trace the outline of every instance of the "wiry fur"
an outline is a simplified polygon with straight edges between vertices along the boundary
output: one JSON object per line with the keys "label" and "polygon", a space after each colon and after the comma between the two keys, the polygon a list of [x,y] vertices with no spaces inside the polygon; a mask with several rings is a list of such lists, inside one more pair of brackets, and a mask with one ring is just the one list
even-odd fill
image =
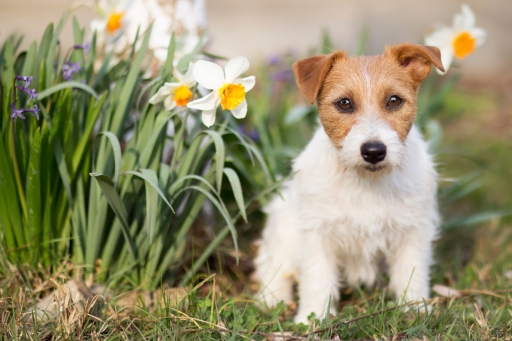
{"label": "wiry fur", "polygon": [[[389,288],[399,298],[404,297],[408,301],[429,297],[429,270],[432,260],[431,245],[440,222],[436,202],[437,178],[432,159],[417,128],[412,126],[416,112],[416,93],[420,82],[430,71],[430,58],[436,58],[436,51],[428,48],[428,53],[421,52],[426,48],[408,43],[389,48],[384,56],[347,58],[341,53],[316,59],[301,71],[301,61],[294,68],[300,88],[311,101],[317,100],[322,124],[307,147],[294,162],[293,169],[297,173],[282,191],[283,199],[278,195],[266,208],[268,218],[256,260],[256,274],[261,284],[259,296],[269,307],[282,300],[289,302],[293,300],[293,283],[298,280],[299,307],[295,322],[307,322],[307,316],[313,312],[319,317],[324,315],[330,299],[332,314],[342,286],[374,285],[379,268],[384,264],[390,276]],[[360,146],[367,141],[380,141],[387,146],[387,155],[383,161],[372,165],[362,159]],[[343,97],[351,98],[356,109],[352,114],[341,114],[332,103]],[[406,100],[400,110],[390,111],[384,107],[390,95],[398,95]],[[323,84],[301,84],[313,80]],[[409,59],[403,63],[404,54]]]}

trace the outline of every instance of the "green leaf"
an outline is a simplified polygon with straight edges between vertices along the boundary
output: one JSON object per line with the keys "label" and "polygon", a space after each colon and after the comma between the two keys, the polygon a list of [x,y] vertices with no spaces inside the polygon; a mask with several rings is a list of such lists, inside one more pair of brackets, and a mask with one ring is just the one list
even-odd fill
{"label": "green leaf", "polygon": [[90,86],[89,86],[80,82],[74,81],[70,81],[68,82],[60,83],[50,87],[42,91],[37,94],[37,100],[41,100],[55,93],[65,89],[72,88],[77,88],[85,91],[90,94],[97,99],[98,95]]}
{"label": "green leaf", "polygon": [[41,227],[42,219],[41,177],[41,171],[40,167],[41,155],[41,137],[40,130],[38,127],[33,137],[30,147],[30,153],[26,181],[27,212],[29,242],[36,251],[37,255],[40,245],[40,239],[42,235]]}
{"label": "green leaf", "polygon": [[512,210],[498,210],[494,211],[483,212],[468,216],[456,218],[442,224],[444,228],[451,229],[451,228],[466,227],[481,224],[489,221],[493,219],[500,218],[512,215]]}
{"label": "green leaf", "polygon": [[247,218],[245,209],[245,205],[240,180],[237,173],[233,169],[225,167],[224,172],[228,178],[230,182],[235,199],[236,202],[242,217],[247,224]]}
{"label": "green leaf", "polygon": [[[120,136],[122,126],[124,123],[126,115],[130,107],[132,98],[135,91],[141,69],[141,65],[146,56],[147,48],[148,50],[149,41],[152,30],[152,24],[147,28],[146,34],[142,43],[138,49],[136,58],[130,68],[127,76],[122,88],[121,94],[117,100],[116,108],[109,130],[118,136]],[[136,43],[134,42],[134,47]]]}
{"label": "green leaf", "polygon": [[173,70],[174,65],[173,64],[175,52],[175,35],[174,30],[172,33],[170,42],[168,47],[167,56],[166,62],[164,68],[164,79],[168,81],[170,81],[172,76]]}
{"label": "green leaf", "polygon": [[224,142],[221,135],[217,132],[212,130],[207,130],[200,132],[209,135],[212,139],[214,143],[216,152],[215,154],[216,164],[216,186],[219,193],[222,185],[222,181],[224,165],[225,161],[225,147]]}
{"label": "green leaf", "polygon": [[150,177],[148,172],[153,172],[152,170],[148,170],[142,169],[141,172],[131,171],[127,171],[123,174],[129,174],[134,175],[144,180],[148,184],[156,190],[156,191],[172,211],[174,214],[174,209],[165,196],[165,195],[159,187],[158,185],[158,181],[155,181],[151,175]]}
{"label": "green leaf", "polygon": [[[146,217],[145,222],[146,228],[148,232],[149,238],[149,243],[152,244],[153,243],[153,239],[158,211],[158,193],[154,186],[150,185],[147,180],[145,183],[146,197]],[[152,170],[146,169],[142,169],[141,173],[149,179],[151,179],[154,184],[158,183],[158,179],[156,173]]]}
{"label": "green leaf", "polygon": [[285,115],[284,122],[286,126],[290,126],[297,123],[310,113],[313,112],[312,107],[313,106],[305,105],[300,105],[300,104],[291,108],[289,112]]}
{"label": "green leaf", "polygon": [[[213,205],[217,207],[218,211],[220,212],[228,226],[232,235],[234,245],[235,249],[237,264],[238,262],[238,248],[237,233],[231,218],[227,209],[222,201],[216,198],[204,188],[198,186],[192,185],[193,186],[188,186],[184,188],[177,193],[177,196],[183,192],[190,189],[195,190],[200,192],[208,198]],[[207,181],[203,179],[203,183],[205,183],[211,186]],[[196,176],[197,179],[201,177]],[[210,187],[211,191],[214,189]],[[192,177],[192,175],[189,176]]]}
{"label": "green leaf", "polygon": [[11,85],[13,81],[14,75],[14,54],[12,42],[11,40],[8,40],[5,45],[3,59],[2,67],[3,65],[2,72],[2,82],[7,88],[11,88]]}
{"label": "green leaf", "polygon": [[90,143],[90,138],[97,120],[107,97],[107,93],[104,93],[99,100],[95,103],[94,98],[91,98],[91,101],[89,105],[89,109],[87,113],[85,126],[79,141],[74,150],[72,160],[72,172],[76,175],[78,168],[86,153],[86,149]]}
{"label": "green leaf", "polygon": [[113,181],[109,177],[105,175],[94,172],[89,174],[95,178],[102,191],[115,214],[121,222],[122,230],[125,240],[129,247],[129,250],[134,260],[138,261],[138,252],[136,246],[132,237],[130,233],[130,229],[126,210],[118,193],[115,189]]}
{"label": "green leaf", "polygon": [[[116,189],[119,178],[121,172],[122,162],[122,156],[121,147],[118,139],[116,135],[111,132],[107,131],[101,131],[97,136],[103,135],[107,137],[111,144],[114,156],[114,174],[113,183],[114,187]],[[93,160],[96,160],[95,156],[93,156]]]}

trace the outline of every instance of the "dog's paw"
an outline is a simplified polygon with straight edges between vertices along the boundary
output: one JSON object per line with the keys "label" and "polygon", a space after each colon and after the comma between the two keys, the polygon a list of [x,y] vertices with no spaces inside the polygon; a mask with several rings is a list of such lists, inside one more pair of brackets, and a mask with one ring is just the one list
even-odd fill
{"label": "dog's paw", "polygon": [[304,313],[299,312],[294,318],[294,323],[297,324],[303,323],[303,324],[307,325],[309,324],[308,315]]}

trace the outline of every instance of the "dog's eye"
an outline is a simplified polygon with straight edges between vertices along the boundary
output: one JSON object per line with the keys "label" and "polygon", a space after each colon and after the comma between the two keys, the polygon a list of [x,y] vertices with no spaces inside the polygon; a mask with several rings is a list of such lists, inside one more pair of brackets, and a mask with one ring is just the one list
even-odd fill
{"label": "dog's eye", "polygon": [[344,98],[340,100],[336,102],[335,101],[335,105],[340,112],[345,113],[350,113],[354,111],[353,105],[352,104],[350,100],[346,98]]}
{"label": "dog's eye", "polygon": [[395,95],[394,95],[390,97],[386,105],[386,108],[389,109],[397,109],[401,107],[404,101],[403,99]]}

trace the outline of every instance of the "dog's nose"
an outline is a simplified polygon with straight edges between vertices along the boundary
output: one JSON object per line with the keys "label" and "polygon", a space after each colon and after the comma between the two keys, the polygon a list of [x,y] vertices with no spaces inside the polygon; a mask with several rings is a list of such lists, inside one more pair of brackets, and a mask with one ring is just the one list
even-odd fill
{"label": "dog's nose", "polygon": [[365,161],[370,163],[375,164],[384,160],[386,155],[386,145],[380,142],[366,142],[361,146],[360,151],[362,156]]}

